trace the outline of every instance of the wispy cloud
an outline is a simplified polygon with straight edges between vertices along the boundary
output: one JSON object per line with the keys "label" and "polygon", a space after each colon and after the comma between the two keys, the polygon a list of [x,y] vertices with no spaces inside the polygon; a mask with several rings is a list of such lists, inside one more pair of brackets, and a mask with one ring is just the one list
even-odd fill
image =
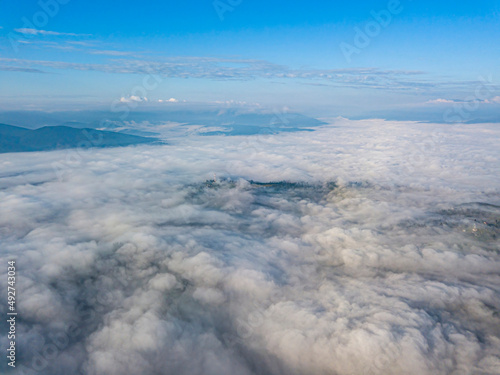
{"label": "wispy cloud", "polygon": [[[372,68],[316,70],[294,69],[262,60],[201,57],[172,57],[158,61],[150,61],[135,59],[118,59],[102,64],[76,63],[57,61],[31,60],[0,58],[0,60],[21,66],[42,66],[57,69],[71,69],[83,71],[98,71],[108,73],[137,74],[155,74],[178,78],[203,78],[217,80],[250,80],[262,78],[267,79],[293,79],[307,81],[328,81],[338,86],[367,87],[377,88],[382,87],[397,89],[401,89],[406,86],[426,84],[415,79],[423,72],[410,71],[384,70]],[[97,54],[105,54],[111,51],[97,52]],[[113,52],[121,55],[126,52]]]}
{"label": "wispy cloud", "polygon": [[85,47],[90,47],[95,46],[96,43],[95,42],[85,41],[79,41],[69,40],[65,42],[69,44],[77,45]]}
{"label": "wispy cloud", "polygon": [[476,102],[476,103],[493,104],[500,104],[500,96],[496,96],[488,99],[482,99],[476,98],[467,100],[453,99],[445,99],[441,98],[427,101],[426,104],[462,104]]}
{"label": "wispy cloud", "polygon": [[90,36],[90,34],[78,34],[74,33],[58,32],[45,30],[29,28],[18,28],[13,31],[15,31],[22,34],[29,35],[35,35],[54,36]]}
{"label": "wispy cloud", "polygon": [[50,41],[44,40],[30,41],[20,40],[17,42],[21,43],[33,45],[37,47],[54,49],[66,51],[71,52],[79,52],[96,55],[119,56],[130,56],[138,53],[135,52],[114,50],[108,49],[100,49],[98,43],[78,41]]}
{"label": "wispy cloud", "polygon": [[131,55],[134,53],[132,52],[123,51],[111,50],[100,50],[92,49],[94,50],[89,50],[88,53],[96,55],[100,55],[117,56],[126,56]]}
{"label": "wispy cloud", "polygon": [[0,66],[0,70],[3,71],[23,72],[28,73],[47,73],[43,71],[38,69],[30,68],[17,67],[7,66]]}
{"label": "wispy cloud", "polygon": [[[248,80],[261,79],[284,80],[292,79],[299,83],[306,84],[327,84],[334,87],[350,88],[357,89],[361,88],[383,90],[418,92],[430,91],[437,88],[465,88],[481,83],[476,81],[451,81],[437,80],[420,71],[404,70],[386,70],[375,68],[319,69],[295,69],[263,60],[249,59],[200,57],[172,57],[152,61],[137,59],[114,59],[104,63],[88,63],[0,58],[0,62],[4,61],[24,67],[37,67],[42,66],[57,69],[70,69],[84,71],[96,71],[108,73],[135,74],[154,74],[174,78],[195,78],[217,80]],[[86,53],[118,56],[128,54],[129,52],[94,49]]]}

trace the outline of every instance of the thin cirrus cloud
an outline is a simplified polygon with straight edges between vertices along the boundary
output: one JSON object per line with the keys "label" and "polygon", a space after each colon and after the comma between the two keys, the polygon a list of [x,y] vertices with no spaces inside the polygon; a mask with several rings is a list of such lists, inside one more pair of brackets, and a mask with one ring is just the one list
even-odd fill
{"label": "thin cirrus cloud", "polygon": [[[171,57],[153,61],[134,59],[117,59],[102,63],[89,63],[37,60],[30,60],[11,58],[0,58],[0,63],[7,63],[24,67],[45,67],[55,69],[66,69],[84,71],[95,71],[109,73],[134,74],[157,74],[173,78],[197,78],[223,81],[230,80],[277,79],[295,80],[307,82],[316,81],[328,82],[332,86],[342,87],[405,90],[420,90],[435,86],[440,84],[426,79],[424,72],[400,70],[385,70],[373,68],[325,69],[295,69],[263,60],[202,57]],[[126,52],[118,52],[115,54],[123,54]],[[112,52],[97,52],[103,54]]]}
{"label": "thin cirrus cloud", "polygon": [[97,44],[92,42],[74,41],[55,42],[53,41],[39,40],[35,41],[19,40],[18,43],[34,45],[38,47],[48,48],[60,50],[70,52],[80,52],[95,55],[118,56],[128,56],[136,54],[136,52],[126,51],[113,50],[109,49],[99,49]]}
{"label": "thin cirrus cloud", "polygon": [[8,66],[0,66],[0,70],[3,71],[17,72],[32,73],[48,73],[39,69],[31,68],[16,67]]}
{"label": "thin cirrus cloud", "polygon": [[133,54],[133,52],[122,51],[112,50],[100,50],[92,49],[94,50],[89,50],[88,53],[96,55],[100,55],[117,56],[127,56]]}
{"label": "thin cirrus cloud", "polygon": [[[187,56],[170,57],[154,60],[147,60],[136,58],[117,58],[121,56],[136,54],[136,52],[121,51],[93,48],[89,49],[81,49],[82,52],[97,55],[114,56],[118,59],[109,60],[103,63],[92,63],[40,60],[32,60],[13,58],[0,58],[0,62],[31,68],[48,67],[46,68],[124,74],[156,74],[172,78],[190,78],[207,79],[219,81],[240,81],[260,79],[287,80],[293,80],[299,84],[312,85],[322,85],[336,87],[358,89],[366,89],[413,92],[430,92],[436,89],[470,90],[479,86],[489,87],[490,83],[486,83],[480,80],[439,80],[422,71],[381,69],[372,67],[364,68],[318,69],[296,69],[264,60],[252,59],[224,58]],[[427,104],[445,103],[445,99],[438,99]],[[73,50],[74,46],[69,46],[67,50]],[[66,48],[58,45],[53,45],[57,48]]]}
{"label": "thin cirrus cloud", "polygon": [[478,98],[470,99],[466,99],[462,100],[458,99],[448,99],[440,98],[427,101],[426,104],[460,104],[476,102],[476,103],[493,104],[500,104],[500,96],[496,96],[489,99],[482,99]]}
{"label": "thin cirrus cloud", "polygon": [[74,33],[58,32],[39,29],[27,28],[18,28],[13,30],[16,32],[26,35],[33,35],[54,36],[90,36],[90,34],[80,34]]}

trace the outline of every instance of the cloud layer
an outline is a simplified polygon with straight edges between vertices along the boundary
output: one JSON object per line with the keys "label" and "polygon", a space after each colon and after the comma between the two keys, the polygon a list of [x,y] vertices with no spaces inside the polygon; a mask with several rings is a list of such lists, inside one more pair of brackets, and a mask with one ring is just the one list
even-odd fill
{"label": "cloud layer", "polygon": [[[373,121],[355,122],[340,119],[314,132],[244,137],[195,137],[179,139],[172,145],[84,151],[62,151],[35,154],[0,155],[0,228],[2,262],[16,258],[19,277],[19,373],[57,374],[353,374],[498,374],[500,366],[500,258],[498,252],[500,201],[500,130],[489,125],[451,126]],[[7,278],[3,270],[0,282],[3,288]]]}
{"label": "cloud layer", "polygon": [[[477,85],[476,81],[438,82],[419,71],[387,70],[372,68],[316,69],[295,69],[263,60],[251,59],[200,57],[184,57],[180,56],[164,58],[159,60],[135,59],[116,59],[102,63],[89,63],[41,60],[32,60],[13,58],[0,58],[0,64],[14,65],[20,68],[28,67],[33,68],[67,69],[83,71],[93,71],[123,74],[154,74],[172,78],[197,78],[217,80],[289,79],[301,80],[309,84],[319,81],[332,86],[341,87],[404,90],[419,90],[439,87],[444,88]],[[101,51],[92,49],[87,52],[119,56],[131,53],[116,51]],[[52,47],[75,50],[74,46],[63,46],[57,45]]]}

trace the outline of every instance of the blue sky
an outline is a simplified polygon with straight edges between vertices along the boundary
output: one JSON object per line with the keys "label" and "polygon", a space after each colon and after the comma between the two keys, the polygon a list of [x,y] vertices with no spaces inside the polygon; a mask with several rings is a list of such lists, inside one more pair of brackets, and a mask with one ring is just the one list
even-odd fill
{"label": "blue sky", "polygon": [[[498,87],[500,52],[500,1],[365,1],[361,2],[313,1],[306,2],[245,0],[169,1],[138,1],[106,2],[69,0],[6,2],[0,3],[0,109],[59,109],[108,106],[117,100],[125,101],[137,96],[143,105],[175,105],[173,98],[179,103],[202,103],[227,102],[242,106],[287,107],[311,113],[353,115],[376,110],[393,111],[469,103],[484,84],[488,86],[487,92],[478,99],[482,106],[491,107],[500,104]],[[148,75],[162,78],[144,90],[138,90]]]}

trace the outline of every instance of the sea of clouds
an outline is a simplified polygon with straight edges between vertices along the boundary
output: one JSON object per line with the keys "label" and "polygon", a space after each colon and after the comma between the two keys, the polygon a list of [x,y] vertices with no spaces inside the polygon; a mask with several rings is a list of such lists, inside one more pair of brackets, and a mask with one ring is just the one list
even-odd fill
{"label": "sea of clouds", "polygon": [[[230,137],[181,137],[169,145],[0,155],[0,274],[0,287],[7,290],[7,260],[17,260],[17,368],[9,370],[6,359],[0,361],[1,373],[61,375],[76,374],[101,375],[191,375],[452,374],[500,374],[500,127],[494,124],[446,125],[336,119],[332,124],[312,132]],[[8,348],[8,338],[2,333],[0,347]],[[7,311],[6,299],[2,298],[1,311]]]}

